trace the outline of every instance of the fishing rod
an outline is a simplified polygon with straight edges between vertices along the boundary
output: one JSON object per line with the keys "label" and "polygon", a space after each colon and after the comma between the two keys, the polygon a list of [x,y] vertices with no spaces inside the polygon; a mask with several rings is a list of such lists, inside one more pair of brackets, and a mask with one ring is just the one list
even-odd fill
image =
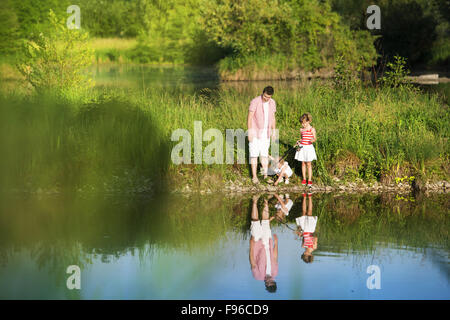
{"label": "fishing rod", "polygon": [[282,221],[278,216],[275,216],[277,220],[283,224],[291,230],[295,232],[297,231],[297,230],[290,227],[287,223]]}
{"label": "fishing rod", "polygon": [[[281,161],[285,159],[290,152],[294,149],[299,150],[304,146],[300,145],[295,144],[295,145],[289,148],[278,161],[277,164]],[[287,144],[283,142],[279,141],[282,144],[286,146],[290,146],[290,144]],[[275,160],[272,158],[271,156],[272,160]]]}

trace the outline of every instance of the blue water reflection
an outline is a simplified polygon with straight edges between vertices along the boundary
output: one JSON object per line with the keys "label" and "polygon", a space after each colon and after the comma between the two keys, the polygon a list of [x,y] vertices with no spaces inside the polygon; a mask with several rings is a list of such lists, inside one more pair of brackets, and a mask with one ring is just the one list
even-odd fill
{"label": "blue water reflection", "polygon": [[[373,238],[366,238],[364,244],[354,240],[363,236],[354,230],[350,233],[355,239],[341,238],[357,222],[359,230],[364,226],[360,220],[377,208],[384,210],[378,221],[382,221],[396,211],[391,204],[380,207],[379,203],[388,200],[372,195],[336,198],[331,195],[299,195],[265,195],[247,198],[237,198],[223,204],[223,212],[213,206],[215,200],[203,198],[194,200],[185,198],[173,200],[174,207],[157,212],[169,221],[157,222],[161,227],[162,238],[174,241],[151,241],[150,237],[142,244],[120,246],[114,234],[108,236],[102,235],[103,241],[97,248],[86,245],[92,235],[88,227],[83,233],[61,235],[51,243],[35,241],[25,244],[2,236],[0,276],[0,299],[241,299],[245,300],[260,299],[450,299],[449,282],[448,238],[444,231],[443,237],[427,238],[416,232],[423,229],[412,229],[409,235],[394,233],[400,238],[393,242],[392,234],[381,229],[367,229],[372,232],[379,231]],[[267,260],[256,261],[251,255],[252,242],[263,241],[265,230],[257,230],[252,224],[268,221],[273,249],[277,246],[276,266],[271,264],[271,276],[277,290],[267,290]],[[75,261],[81,263],[81,290],[68,290],[66,286],[66,266]],[[363,214],[345,225],[345,220],[330,220],[333,215],[343,216],[335,201],[343,202],[347,209],[354,207],[355,201]],[[436,205],[438,199],[422,199],[402,209],[407,213],[404,223],[415,226],[414,211],[423,203]],[[379,266],[381,288],[370,290],[366,280],[372,275],[366,271],[370,265]],[[201,229],[194,229],[190,215],[185,216],[187,209],[209,221]],[[435,232],[442,232],[448,225],[447,212],[432,219],[444,219],[444,229],[437,230],[432,220],[418,216],[423,225],[429,224]],[[9,238],[14,240],[13,233],[20,234],[23,221],[12,223]],[[35,227],[51,233],[52,221],[48,219]],[[128,225],[123,228],[132,228],[137,238],[145,235],[139,225]],[[309,232],[318,239],[313,250],[305,236]],[[310,221],[305,223],[305,217],[316,217],[314,231]],[[306,251],[311,251],[312,260],[302,258]],[[233,224],[227,224],[242,213],[242,219]],[[205,236],[208,228],[216,233],[215,237]],[[263,267],[256,272],[251,267],[260,262]],[[122,219],[112,219],[111,223],[127,223]],[[62,220],[56,219],[54,228],[61,227]],[[338,223],[343,223],[342,229],[332,231]],[[129,214],[123,204],[118,210]],[[266,252],[261,242],[260,254]],[[389,219],[392,228],[398,223]],[[434,209],[445,210],[445,205]],[[209,206],[199,203],[204,200]],[[379,228],[390,227],[380,224]],[[179,207],[185,201],[185,208]]]}

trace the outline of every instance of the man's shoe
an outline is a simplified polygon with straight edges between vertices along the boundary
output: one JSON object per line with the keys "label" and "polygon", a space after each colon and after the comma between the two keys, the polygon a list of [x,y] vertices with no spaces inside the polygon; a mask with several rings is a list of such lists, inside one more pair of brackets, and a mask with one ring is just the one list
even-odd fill
{"label": "man's shoe", "polygon": [[302,184],[301,182],[302,186],[304,186],[306,185],[306,180],[302,180]]}

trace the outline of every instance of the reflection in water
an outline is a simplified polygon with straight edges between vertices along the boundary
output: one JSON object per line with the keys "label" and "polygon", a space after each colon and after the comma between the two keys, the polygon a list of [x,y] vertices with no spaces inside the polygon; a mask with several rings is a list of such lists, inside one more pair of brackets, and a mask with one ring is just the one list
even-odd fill
{"label": "reflection in water", "polygon": [[266,289],[269,292],[276,292],[277,286],[275,279],[278,273],[278,239],[275,233],[272,237],[272,234],[269,223],[275,218],[273,217],[269,218],[269,213],[268,200],[264,198],[264,205],[260,220],[257,205],[259,196],[253,196],[251,216],[251,232],[249,256],[252,273],[255,279],[260,280],[264,280]]}
{"label": "reflection in water", "polygon": [[307,206],[306,194],[303,194],[302,216],[295,219],[298,227],[297,233],[302,239],[302,246],[305,250],[301,257],[305,263],[312,263],[314,258],[313,251],[317,249],[318,238],[314,235],[316,228],[318,217],[316,216],[312,216],[312,211],[313,207],[312,200],[312,194],[308,192],[308,211]]}
{"label": "reflection in water", "polygon": [[[223,197],[223,195],[163,196],[157,198],[108,196],[76,197],[68,195],[43,196],[28,196],[18,194],[10,197],[2,196],[0,203],[0,298],[91,299],[416,299],[449,299],[448,231],[450,224],[448,213],[449,199],[446,195],[421,196],[411,201],[400,200],[393,194],[374,195],[370,194],[350,195],[316,194],[309,196],[303,194]],[[81,270],[81,290],[76,292],[66,289],[66,270],[69,265],[78,265]],[[365,271],[369,265],[378,265],[382,271],[381,290],[369,290],[366,286],[368,275]],[[301,243],[293,232],[300,232]],[[315,242],[314,237],[320,238],[320,246]],[[261,288],[264,280],[268,290]],[[304,255],[303,262],[299,258],[300,253]]]}

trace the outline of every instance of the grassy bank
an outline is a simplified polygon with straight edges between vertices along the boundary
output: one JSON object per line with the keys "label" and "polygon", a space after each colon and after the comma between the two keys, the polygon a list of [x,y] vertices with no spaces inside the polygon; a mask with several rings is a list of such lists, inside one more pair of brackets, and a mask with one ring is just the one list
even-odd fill
{"label": "grassy bank", "polygon": [[[188,185],[193,189],[221,190],[228,180],[249,183],[249,164],[190,164],[175,165],[170,160],[170,151],[179,141],[170,142],[172,131],[183,127],[191,133],[191,155],[192,163],[194,150],[193,135],[194,121],[202,121],[203,132],[210,128],[217,128],[225,136],[225,129],[246,129],[248,103],[258,92],[229,88],[218,91],[206,90],[196,93],[152,91],[136,92],[114,89],[92,90],[82,95],[74,93],[65,98],[59,98],[48,101],[36,96],[24,98],[3,98],[1,103],[2,153],[2,173],[7,181],[19,188],[30,183],[36,188],[51,188],[67,184],[79,188],[89,185],[111,184],[126,172],[136,172],[136,180],[157,179],[150,173],[168,170],[168,183],[173,187]],[[286,89],[277,90],[274,97],[277,102],[277,126],[280,131],[280,153],[284,153],[299,137],[299,116],[306,111],[313,115],[313,125],[317,128],[318,139],[315,146],[319,159],[313,164],[314,180],[320,184],[331,184],[336,180],[344,182],[375,182],[388,183],[401,179],[402,182],[449,180],[449,108],[437,94],[425,94],[412,88],[357,88],[345,90],[334,89],[330,83],[314,82],[296,90]],[[301,171],[291,152],[287,159],[296,172],[293,182],[297,184]],[[203,141],[203,150],[211,143]],[[121,187],[131,189],[124,181]]]}
{"label": "grassy bank", "polygon": [[114,62],[112,63],[122,63],[133,62],[129,55],[131,49],[136,46],[137,42],[135,38],[126,39],[118,38],[92,38],[89,42],[89,47],[93,49],[95,54],[95,59],[97,64]]}
{"label": "grassy bank", "polygon": [[[298,90],[278,90],[274,98],[277,102],[277,125],[280,130],[280,141],[291,145],[298,139],[299,117],[303,112],[310,112],[313,116],[313,123],[318,133],[318,140],[315,146],[319,158],[314,164],[314,175],[319,183],[329,184],[336,178],[349,182],[360,180],[368,182],[377,181],[388,184],[398,178],[411,181],[415,179],[448,179],[449,170],[448,121],[449,117],[448,108],[438,96],[433,94],[424,94],[414,89],[368,88],[359,88],[347,90],[335,90],[331,85],[321,82],[317,82]],[[148,95],[138,98],[138,104],[153,111],[159,122],[164,122],[164,133],[168,139],[172,131],[178,128],[187,128],[193,136],[193,121],[202,120],[203,131],[209,128],[217,128],[225,135],[225,129],[246,128],[246,120],[249,100],[259,92],[242,92],[232,89],[218,93],[214,93],[174,97]],[[171,172],[179,174],[174,176],[183,180],[187,178],[193,186],[201,186],[206,179],[205,174],[211,178],[212,184],[216,181],[243,179],[247,180],[249,173],[248,165],[199,165],[171,166]],[[292,164],[296,164],[291,153],[287,159]],[[281,145],[280,152],[284,153],[289,146]],[[298,166],[295,171],[300,174]]]}
{"label": "grassy bank", "polygon": [[44,96],[26,98],[10,97],[0,99],[0,145],[3,155],[0,159],[0,175],[2,183],[1,190],[36,191],[41,190],[55,192],[63,191],[149,192],[160,188],[167,166],[167,143],[161,140],[159,127],[148,113],[123,101],[105,100],[101,97],[87,102]]}

